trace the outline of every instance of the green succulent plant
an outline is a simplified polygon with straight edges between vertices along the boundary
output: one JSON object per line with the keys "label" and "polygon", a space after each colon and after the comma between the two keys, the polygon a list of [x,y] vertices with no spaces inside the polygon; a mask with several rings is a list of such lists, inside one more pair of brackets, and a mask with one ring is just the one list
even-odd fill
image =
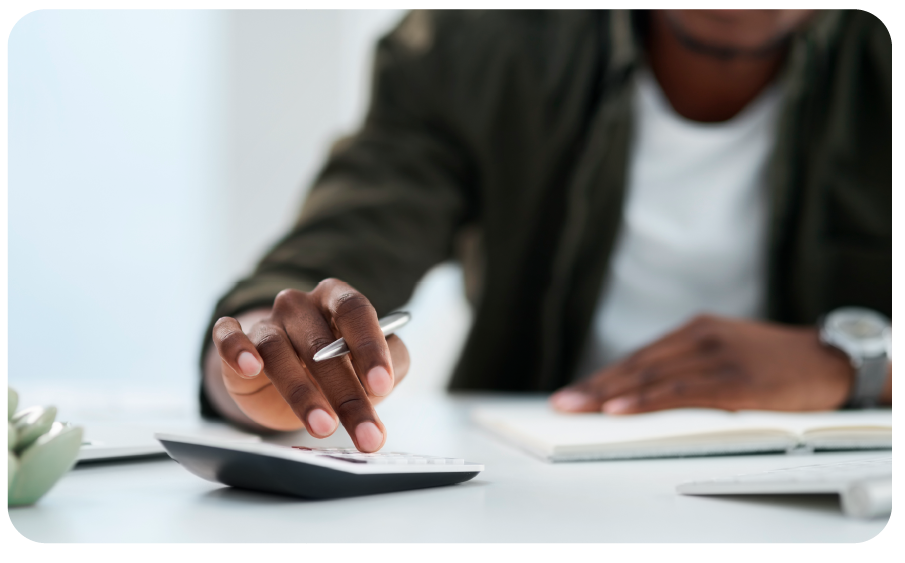
{"label": "green succulent plant", "polygon": [[18,395],[12,388],[8,388],[8,506],[28,505],[35,503],[75,464],[82,441],[82,428],[65,425],[54,421],[57,411],[55,407],[31,407],[17,412]]}

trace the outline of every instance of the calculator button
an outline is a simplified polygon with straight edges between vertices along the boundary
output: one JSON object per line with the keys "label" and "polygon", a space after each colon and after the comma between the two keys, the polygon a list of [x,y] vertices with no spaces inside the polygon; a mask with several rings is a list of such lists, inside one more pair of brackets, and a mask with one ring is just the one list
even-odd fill
{"label": "calculator button", "polygon": [[366,463],[365,460],[355,459],[348,456],[338,455],[334,455],[326,454],[320,457],[325,457],[327,458],[341,460],[346,462],[357,463]]}
{"label": "calculator button", "polygon": [[446,464],[446,459],[444,458],[434,457],[436,458],[430,458],[427,460],[428,464],[442,465]]}
{"label": "calculator button", "polygon": [[464,465],[465,462],[464,459],[458,458],[447,458],[447,464],[456,465]]}
{"label": "calculator button", "polygon": [[428,460],[426,458],[420,457],[409,457],[408,459],[408,463],[418,465],[427,464]]}

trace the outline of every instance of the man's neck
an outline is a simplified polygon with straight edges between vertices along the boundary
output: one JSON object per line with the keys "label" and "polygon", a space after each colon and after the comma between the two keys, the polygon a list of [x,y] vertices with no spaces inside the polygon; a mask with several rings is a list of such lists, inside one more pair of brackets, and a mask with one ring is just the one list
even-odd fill
{"label": "man's neck", "polygon": [[723,57],[697,49],[682,41],[661,12],[651,11],[646,45],[649,64],[665,95],[677,113],[688,119],[703,122],[718,122],[728,120],[737,114],[773,81],[784,60],[787,50],[786,46],[779,46],[756,56]]}

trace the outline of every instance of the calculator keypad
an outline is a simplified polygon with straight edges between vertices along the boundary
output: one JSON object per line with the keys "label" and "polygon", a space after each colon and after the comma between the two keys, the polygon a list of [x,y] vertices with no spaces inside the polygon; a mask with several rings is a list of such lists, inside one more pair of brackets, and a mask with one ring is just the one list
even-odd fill
{"label": "calculator keypad", "polygon": [[448,458],[432,456],[414,455],[402,452],[393,452],[363,453],[354,448],[311,448],[300,446],[291,446],[297,450],[308,455],[328,457],[334,459],[338,459],[354,463],[381,465],[464,465],[464,459],[458,458]]}

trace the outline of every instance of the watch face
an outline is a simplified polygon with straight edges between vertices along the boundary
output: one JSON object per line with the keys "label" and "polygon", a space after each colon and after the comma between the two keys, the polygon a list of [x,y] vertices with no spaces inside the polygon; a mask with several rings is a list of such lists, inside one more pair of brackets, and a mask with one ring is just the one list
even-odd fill
{"label": "watch face", "polygon": [[887,333],[891,323],[886,317],[872,310],[852,307],[838,309],[829,314],[826,319],[825,330],[830,339],[832,344],[838,346],[853,356],[874,356],[885,352],[886,346]]}
{"label": "watch face", "polygon": [[840,319],[836,327],[853,338],[864,339],[876,338],[882,336],[885,324],[878,323],[875,319],[867,317],[860,317],[858,318],[850,317]]}

